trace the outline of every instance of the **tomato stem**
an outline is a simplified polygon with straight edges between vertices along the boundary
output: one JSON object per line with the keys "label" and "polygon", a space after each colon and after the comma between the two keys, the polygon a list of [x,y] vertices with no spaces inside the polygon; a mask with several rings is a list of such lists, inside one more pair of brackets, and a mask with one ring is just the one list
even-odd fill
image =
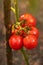
{"label": "tomato stem", "polygon": [[[18,4],[18,0],[16,0],[15,8],[16,12],[16,22],[19,22],[19,13]],[[21,51],[23,54],[27,65],[29,65],[27,56],[23,48],[22,47]]]}
{"label": "tomato stem", "polygon": [[22,47],[21,51],[23,54],[27,65],[29,65],[28,59],[24,49]]}
{"label": "tomato stem", "polygon": [[19,13],[18,4],[18,0],[16,0],[15,8],[16,14],[16,22],[19,21]]}

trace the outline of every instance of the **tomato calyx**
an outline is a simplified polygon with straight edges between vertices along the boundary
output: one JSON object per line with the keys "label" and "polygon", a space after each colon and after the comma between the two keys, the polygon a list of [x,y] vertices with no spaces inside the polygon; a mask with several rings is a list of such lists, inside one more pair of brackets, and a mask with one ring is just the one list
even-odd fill
{"label": "tomato calyx", "polygon": [[[31,28],[27,26],[23,27],[21,26],[19,22],[18,22],[12,25],[12,33],[19,35],[21,35],[25,36],[23,35],[24,31],[27,35],[28,30],[32,29]],[[22,33],[23,34],[21,34],[21,33]]]}

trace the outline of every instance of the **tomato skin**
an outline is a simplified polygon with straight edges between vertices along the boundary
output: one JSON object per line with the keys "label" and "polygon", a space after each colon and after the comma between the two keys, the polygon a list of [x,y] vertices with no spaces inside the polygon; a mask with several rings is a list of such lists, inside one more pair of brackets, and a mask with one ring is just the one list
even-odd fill
{"label": "tomato skin", "polygon": [[[24,14],[20,16],[20,21],[25,20],[26,24],[25,22],[24,26],[28,25],[26,26],[36,26],[36,21],[35,17],[30,14]],[[23,25],[23,24],[22,23],[22,25]]]}
{"label": "tomato skin", "polygon": [[29,35],[27,36],[23,39],[23,41],[24,47],[28,49],[32,49],[36,47],[38,43],[38,42],[37,38],[33,35]]}
{"label": "tomato skin", "polygon": [[12,49],[17,50],[21,49],[23,46],[23,40],[21,36],[16,35],[12,35],[9,40],[9,44]]}
{"label": "tomato skin", "polygon": [[13,34],[16,32],[13,30],[10,32]]}
{"label": "tomato skin", "polygon": [[14,31],[13,29],[11,33],[12,35],[17,34],[18,30],[19,29],[15,29]]}
{"label": "tomato skin", "polygon": [[26,36],[26,32],[24,30],[20,30],[19,33],[19,35],[23,37]]}
{"label": "tomato skin", "polygon": [[30,34],[31,34],[35,35],[38,39],[39,35],[39,32],[37,28],[35,27],[31,27],[31,30],[27,32]]}

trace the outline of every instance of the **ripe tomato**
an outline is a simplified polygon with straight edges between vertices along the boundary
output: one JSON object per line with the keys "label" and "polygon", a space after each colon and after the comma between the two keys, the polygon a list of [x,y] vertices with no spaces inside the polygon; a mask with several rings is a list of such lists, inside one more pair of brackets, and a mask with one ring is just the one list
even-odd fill
{"label": "ripe tomato", "polygon": [[30,35],[26,36],[23,40],[24,47],[28,49],[32,49],[36,47],[38,42],[37,38],[33,35]]}
{"label": "ripe tomato", "polygon": [[22,37],[23,37],[27,36],[26,32],[22,30],[21,29],[20,34]]}
{"label": "ripe tomato", "polygon": [[12,30],[11,34],[12,32],[12,35],[17,33],[19,31],[16,29],[14,30]]}
{"label": "ripe tomato", "polygon": [[21,49],[23,46],[23,40],[21,36],[16,35],[12,35],[9,40],[9,44],[12,49],[17,50]]}
{"label": "ripe tomato", "polygon": [[23,22],[22,26],[24,24],[25,27],[26,25],[29,26],[36,26],[36,21],[35,17],[30,14],[24,14],[20,16],[20,21],[24,20],[25,21],[25,25]]}
{"label": "ripe tomato", "polygon": [[30,34],[31,34],[35,35],[38,39],[39,35],[39,32],[37,28],[35,27],[31,27],[31,30],[27,32]]}
{"label": "ripe tomato", "polygon": [[15,33],[13,29],[11,32],[13,35]]}

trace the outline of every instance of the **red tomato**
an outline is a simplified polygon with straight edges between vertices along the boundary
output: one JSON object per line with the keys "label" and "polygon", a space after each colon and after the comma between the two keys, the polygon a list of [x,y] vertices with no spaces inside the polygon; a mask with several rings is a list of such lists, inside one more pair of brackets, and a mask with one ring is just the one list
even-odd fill
{"label": "red tomato", "polygon": [[15,33],[13,29],[11,32],[13,35]]}
{"label": "red tomato", "polygon": [[25,31],[21,30],[20,33],[21,36],[24,37],[27,35]]}
{"label": "red tomato", "polygon": [[32,49],[36,47],[38,43],[38,42],[37,38],[33,35],[29,35],[27,36],[23,39],[23,41],[24,47],[28,49]]}
{"label": "red tomato", "polygon": [[12,30],[12,34],[15,34],[19,31],[16,29],[14,30]]}
{"label": "red tomato", "polygon": [[19,32],[22,37],[23,35],[23,30],[19,30],[21,31]]}
{"label": "red tomato", "polygon": [[27,34],[24,30],[23,35],[24,38],[25,36],[26,38]]}
{"label": "red tomato", "polygon": [[29,34],[33,34],[34,35],[38,38],[39,36],[39,32],[37,28],[33,27],[32,26],[30,31],[28,31]]}
{"label": "red tomato", "polygon": [[23,40],[21,36],[16,35],[12,35],[9,40],[9,44],[12,49],[17,50],[21,49],[23,46]]}
{"label": "red tomato", "polygon": [[[24,20],[25,22],[24,26],[27,26],[25,25],[30,26],[36,26],[36,21],[35,17],[30,14],[24,14],[20,16],[20,21]],[[22,25],[23,25],[23,24],[22,23]]]}

